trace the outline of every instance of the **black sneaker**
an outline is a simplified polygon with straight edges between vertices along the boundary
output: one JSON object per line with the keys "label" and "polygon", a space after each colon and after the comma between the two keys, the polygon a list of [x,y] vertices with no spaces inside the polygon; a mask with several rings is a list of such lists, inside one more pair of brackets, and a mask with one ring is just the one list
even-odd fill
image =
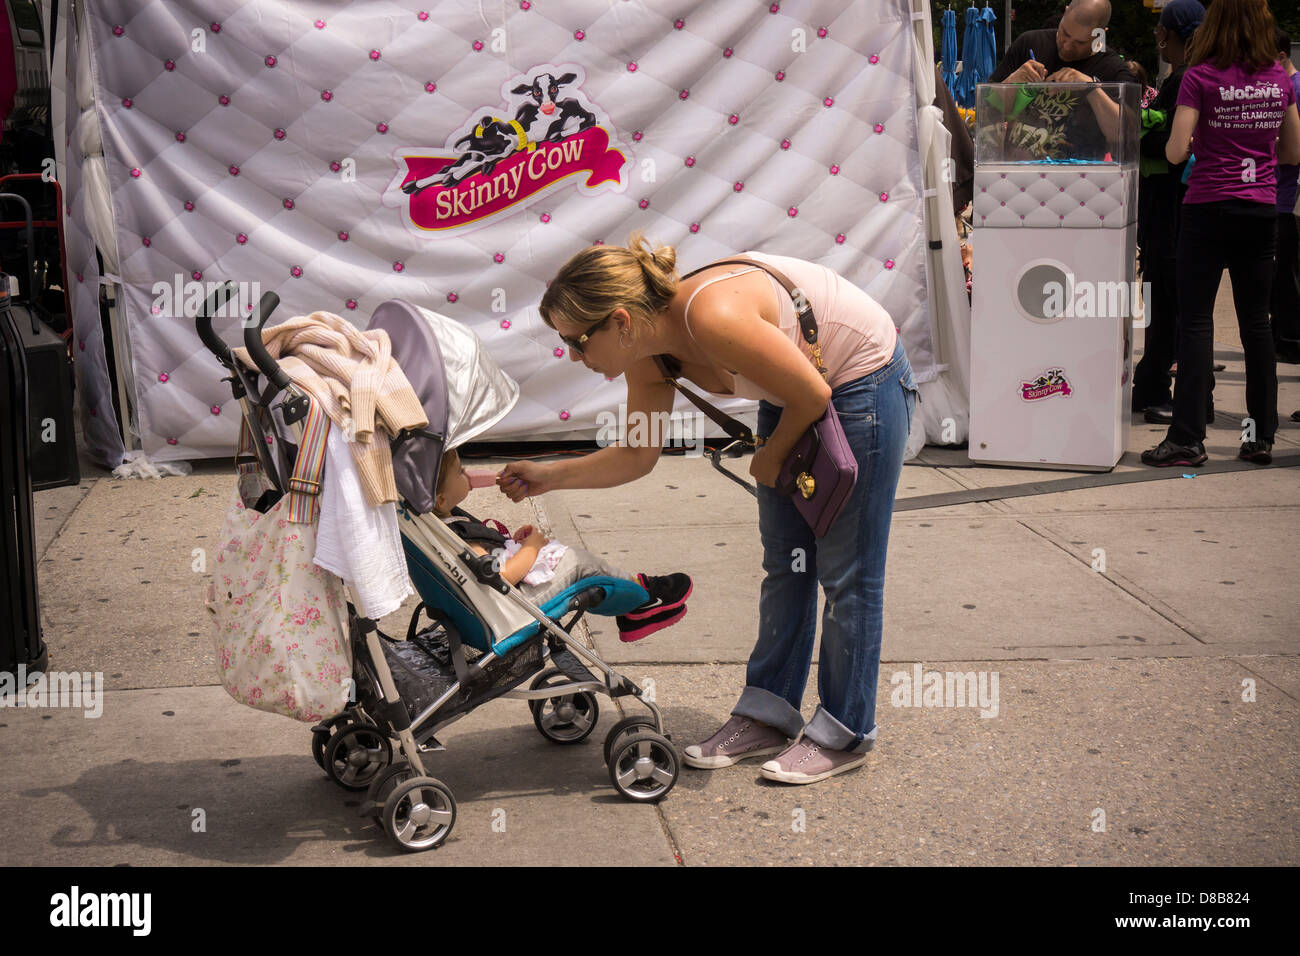
{"label": "black sneaker", "polygon": [[660,612],[682,606],[693,591],[693,583],[690,577],[682,572],[663,576],[637,575],[638,581],[650,596],[649,601],[624,615],[633,620],[647,618]]}
{"label": "black sneaker", "polygon": [[1144,421],[1148,423],[1168,425],[1173,422],[1173,408],[1171,403],[1167,403],[1160,405],[1146,407],[1143,411],[1143,415]]}
{"label": "black sneaker", "polygon": [[1291,414],[1291,420],[1296,422],[1300,422],[1300,409]]}
{"label": "black sneaker", "polygon": [[1166,439],[1157,446],[1141,453],[1141,461],[1145,464],[1159,467],[1178,466],[1198,466],[1204,463],[1208,458],[1202,443],[1198,442],[1190,446],[1181,445]]}
{"label": "black sneaker", "polygon": [[1239,459],[1262,465],[1269,465],[1272,461],[1271,449],[1273,443],[1269,441],[1254,441],[1242,443],[1238,454]]}

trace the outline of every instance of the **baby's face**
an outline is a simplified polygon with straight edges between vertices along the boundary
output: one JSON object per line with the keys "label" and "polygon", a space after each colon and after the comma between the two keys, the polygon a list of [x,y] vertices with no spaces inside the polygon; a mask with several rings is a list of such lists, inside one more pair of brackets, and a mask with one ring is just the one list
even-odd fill
{"label": "baby's face", "polygon": [[439,496],[444,500],[447,510],[457,506],[468,496],[470,489],[470,480],[458,456],[454,460],[444,461],[443,468],[455,469],[448,474],[442,491]]}

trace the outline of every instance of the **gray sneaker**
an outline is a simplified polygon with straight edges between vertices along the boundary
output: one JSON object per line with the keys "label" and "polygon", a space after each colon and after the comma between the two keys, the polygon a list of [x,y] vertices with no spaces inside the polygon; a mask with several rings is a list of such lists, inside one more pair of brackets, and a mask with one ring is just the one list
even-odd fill
{"label": "gray sneaker", "polygon": [[686,747],[684,751],[684,762],[691,767],[701,769],[716,769],[731,766],[742,760],[779,753],[787,746],[788,738],[778,730],[747,717],[733,716],[711,737],[702,743]]}
{"label": "gray sneaker", "polygon": [[855,753],[826,749],[814,743],[804,735],[775,759],[765,762],[761,768],[762,776],[771,780],[794,784],[810,784],[864,765],[868,753]]}

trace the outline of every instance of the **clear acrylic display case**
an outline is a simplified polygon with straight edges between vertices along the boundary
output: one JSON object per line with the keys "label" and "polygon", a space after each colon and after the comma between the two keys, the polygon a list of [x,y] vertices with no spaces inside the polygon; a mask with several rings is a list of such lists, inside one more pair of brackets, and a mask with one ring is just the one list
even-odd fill
{"label": "clear acrylic display case", "polygon": [[1021,84],[983,84],[977,85],[975,151],[977,165],[1076,164],[1131,166],[1137,165],[1140,122],[1140,86],[1130,83],[1043,83]]}

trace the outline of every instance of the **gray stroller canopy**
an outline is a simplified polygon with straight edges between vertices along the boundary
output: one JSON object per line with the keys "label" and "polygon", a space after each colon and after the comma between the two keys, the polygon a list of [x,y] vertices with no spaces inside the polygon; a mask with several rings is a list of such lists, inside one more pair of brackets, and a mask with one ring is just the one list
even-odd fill
{"label": "gray stroller canopy", "polygon": [[447,317],[398,298],[381,304],[373,313],[369,328],[386,330],[392,342],[392,354],[420,399],[429,421],[425,434],[417,434],[393,447],[392,457],[396,487],[404,500],[419,513],[433,512],[442,454],[483,434],[508,414],[519,398],[519,386],[497,364],[471,329]]}

